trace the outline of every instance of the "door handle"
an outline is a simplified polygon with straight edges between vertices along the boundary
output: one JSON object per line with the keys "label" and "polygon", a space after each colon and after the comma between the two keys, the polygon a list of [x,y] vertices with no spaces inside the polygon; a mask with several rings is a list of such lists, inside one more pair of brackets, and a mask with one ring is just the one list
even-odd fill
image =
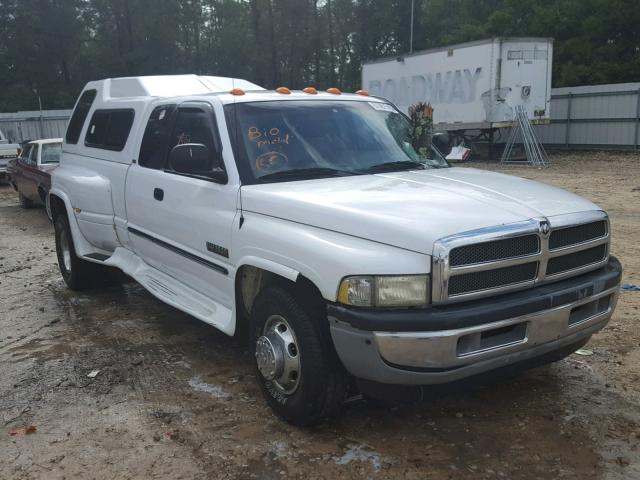
{"label": "door handle", "polygon": [[162,189],[158,188],[154,188],[154,190],[153,195],[156,200],[161,201],[163,200],[164,196],[164,192]]}

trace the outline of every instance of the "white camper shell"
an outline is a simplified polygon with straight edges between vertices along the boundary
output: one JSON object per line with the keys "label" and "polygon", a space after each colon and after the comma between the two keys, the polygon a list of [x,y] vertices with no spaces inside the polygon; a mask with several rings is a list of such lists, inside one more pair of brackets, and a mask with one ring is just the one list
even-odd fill
{"label": "white camper shell", "polygon": [[553,40],[549,38],[493,38],[412,53],[365,63],[362,70],[362,85],[373,95],[378,95],[389,100],[406,112],[410,106],[419,102],[431,103],[434,109],[434,129],[439,130],[466,130],[499,128],[511,126],[515,116],[515,106],[523,106],[530,120],[536,123],[549,123],[550,109]]}

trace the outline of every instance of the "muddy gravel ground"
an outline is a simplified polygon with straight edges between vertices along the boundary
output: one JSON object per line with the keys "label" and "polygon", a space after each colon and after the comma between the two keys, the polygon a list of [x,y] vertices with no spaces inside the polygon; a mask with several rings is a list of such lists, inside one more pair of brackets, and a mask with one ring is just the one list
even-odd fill
{"label": "muddy gravel ground", "polygon": [[[325,478],[481,479],[640,478],[640,292],[623,292],[611,324],[586,345],[592,356],[573,355],[558,363],[495,382],[469,386],[454,394],[436,391],[428,402],[398,407],[380,407],[361,402],[349,404],[340,418],[310,429],[294,428],[274,417],[260,396],[246,346],[162,303],[134,283],[78,294],[66,289],[56,266],[53,231],[42,209],[20,210],[14,191],[2,185],[0,197],[0,478],[192,479],[209,478]],[[609,211],[613,226],[613,251],[625,264],[624,283],[640,284],[640,156],[599,153],[554,156],[550,169],[516,166],[478,165],[561,186],[591,199]],[[38,430],[29,434],[19,428],[33,426]]]}

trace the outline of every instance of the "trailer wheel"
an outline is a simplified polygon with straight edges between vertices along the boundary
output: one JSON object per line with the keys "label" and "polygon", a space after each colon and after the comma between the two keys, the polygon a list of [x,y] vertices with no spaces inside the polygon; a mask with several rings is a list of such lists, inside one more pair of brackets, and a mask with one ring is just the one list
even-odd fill
{"label": "trailer wheel", "polygon": [[266,401],[275,413],[290,423],[299,426],[313,424],[338,413],[344,401],[349,384],[349,377],[337,358],[330,341],[322,330],[323,312],[307,312],[291,292],[279,286],[270,286],[259,293],[253,306],[250,321],[250,332],[251,350],[259,384]]}

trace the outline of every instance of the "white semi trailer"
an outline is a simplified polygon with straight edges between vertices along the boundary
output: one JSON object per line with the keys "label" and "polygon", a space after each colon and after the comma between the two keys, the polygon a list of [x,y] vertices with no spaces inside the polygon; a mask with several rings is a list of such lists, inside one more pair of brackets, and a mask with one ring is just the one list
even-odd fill
{"label": "white semi trailer", "polygon": [[498,128],[510,126],[515,118],[515,106],[523,105],[529,119],[536,123],[548,123],[550,116],[551,77],[553,40],[549,38],[495,38],[486,40],[465,43],[372,61],[363,65],[362,74],[362,86],[372,94],[386,98],[406,112],[409,106],[419,102],[430,102],[434,109],[434,130],[460,131],[473,130],[493,131]]}

